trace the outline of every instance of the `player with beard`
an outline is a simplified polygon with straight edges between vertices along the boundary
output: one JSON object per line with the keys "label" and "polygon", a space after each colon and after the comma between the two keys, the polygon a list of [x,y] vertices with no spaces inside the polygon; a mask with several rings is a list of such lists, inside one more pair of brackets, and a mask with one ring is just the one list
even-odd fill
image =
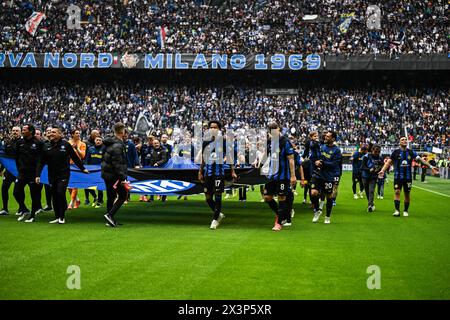
{"label": "player with beard", "polygon": [[400,137],[400,147],[393,151],[389,159],[388,159],[379,173],[379,178],[383,178],[386,171],[392,164],[394,167],[394,188],[395,192],[394,199],[395,212],[393,214],[394,217],[400,217],[400,199],[401,191],[403,188],[404,194],[404,209],[403,216],[405,217],[409,216],[410,194],[412,187],[412,162],[414,159],[419,162],[432,169],[434,175],[437,173],[438,169],[422,159],[417,153],[407,147],[408,145],[407,137]]}
{"label": "player with beard", "polygon": [[[208,123],[208,127],[210,136],[209,140],[203,142],[200,168],[198,174],[198,178],[200,182],[204,183],[204,190],[206,202],[213,212],[212,223],[211,221],[210,229],[217,229],[221,221],[226,216],[221,212],[222,208],[222,196],[225,186],[225,174],[224,159],[226,155],[226,143],[222,136],[221,131],[222,127],[220,121],[213,120]],[[234,164],[230,162],[231,175],[234,181],[237,180],[237,176],[234,170]]]}
{"label": "player with beard", "polygon": [[318,198],[321,193],[327,197],[325,224],[331,224],[331,213],[333,205],[332,198],[333,188],[335,177],[339,175],[340,171],[340,167],[342,159],[342,155],[339,147],[336,146],[335,143],[337,136],[334,131],[329,131],[325,136],[324,143],[321,147],[321,157],[314,163],[319,169],[320,174],[312,177],[311,194],[314,200],[314,215],[313,222],[316,223],[319,219],[322,212],[318,210]]}
{"label": "player with beard", "polygon": [[[289,211],[289,202],[287,201],[287,197],[291,191],[291,187],[295,186],[297,182],[295,171],[294,149],[288,138],[282,135],[281,134],[280,128],[277,123],[273,122],[269,124],[269,139],[268,143],[269,149],[269,157],[270,157],[268,178],[269,182],[264,186],[264,200],[275,213],[276,217],[274,226],[271,230],[278,231],[282,230],[282,224],[283,220],[287,220],[291,212]],[[278,204],[273,198],[274,196],[278,196]]]}

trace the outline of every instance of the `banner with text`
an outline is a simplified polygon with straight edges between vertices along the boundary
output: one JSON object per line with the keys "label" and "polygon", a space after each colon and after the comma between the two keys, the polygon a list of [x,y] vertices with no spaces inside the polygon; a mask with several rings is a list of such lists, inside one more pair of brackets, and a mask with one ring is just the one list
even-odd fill
{"label": "banner with text", "polygon": [[111,68],[162,70],[166,69],[183,70],[195,70],[199,69],[208,70],[290,70],[317,70],[322,69],[322,57],[317,54],[291,54],[287,55],[283,54],[266,55],[262,54],[251,55],[237,54],[182,54],[178,53],[138,54],[94,53],[33,53],[29,52],[9,53],[0,52],[0,68],[58,68],[65,69],[80,68],[91,69],[98,68],[102,69]]}

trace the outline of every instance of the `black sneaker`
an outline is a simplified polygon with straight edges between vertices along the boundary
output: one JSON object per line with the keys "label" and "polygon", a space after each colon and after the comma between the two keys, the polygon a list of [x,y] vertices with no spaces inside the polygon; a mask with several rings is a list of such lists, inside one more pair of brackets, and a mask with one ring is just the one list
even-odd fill
{"label": "black sneaker", "polygon": [[47,205],[47,207],[46,205],[43,209],[44,212],[47,212],[52,211],[52,207]]}
{"label": "black sneaker", "polygon": [[114,227],[118,226],[117,225],[115,221],[109,214],[105,214],[104,217],[109,226]]}

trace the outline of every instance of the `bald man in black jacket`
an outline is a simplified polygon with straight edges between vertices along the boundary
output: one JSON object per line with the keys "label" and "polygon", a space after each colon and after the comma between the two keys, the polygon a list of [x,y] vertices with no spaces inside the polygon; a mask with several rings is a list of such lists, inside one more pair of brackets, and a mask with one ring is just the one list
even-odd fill
{"label": "bald man in black jacket", "polygon": [[48,178],[52,193],[53,207],[55,214],[55,219],[49,222],[53,224],[65,224],[65,212],[67,209],[67,205],[66,192],[70,177],[70,159],[72,159],[76,166],[85,173],[89,173],[76,153],[70,143],[62,139],[62,132],[61,128],[53,127],[50,134],[50,144],[44,146],[42,156],[37,167],[36,176],[36,183],[40,183],[40,176],[43,168],[46,164],[48,167]]}

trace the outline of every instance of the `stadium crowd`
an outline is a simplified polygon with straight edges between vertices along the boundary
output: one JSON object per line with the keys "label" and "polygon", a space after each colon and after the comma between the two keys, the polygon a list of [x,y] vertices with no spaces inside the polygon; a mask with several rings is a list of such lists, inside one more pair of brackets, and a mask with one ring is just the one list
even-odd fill
{"label": "stadium crowd", "polygon": [[59,125],[67,132],[79,128],[83,140],[93,128],[108,134],[114,122],[122,121],[132,132],[140,114],[145,115],[153,131],[171,133],[174,128],[192,130],[194,122],[220,118],[226,128],[265,128],[270,121],[276,119],[300,143],[305,143],[309,131],[336,130],[339,134],[338,141],[340,145],[358,145],[372,142],[384,145],[395,144],[398,134],[405,134],[402,128],[406,127],[413,146],[424,149],[434,147],[449,148],[448,107],[450,103],[450,92],[446,89],[417,88],[411,89],[382,88],[364,89],[301,88],[296,96],[266,94],[265,89],[226,87],[167,87],[135,82],[131,84],[121,83],[104,83],[71,85],[43,82],[35,84],[24,84],[4,83],[0,84],[1,98],[0,122],[10,126],[31,123],[43,129],[50,125]]}
{"label": "stadium crowd", "polygon": [[[188,0],[92,0],[80,2],[65,0],[3,1],[0,5],[0,51],[65,52],[116,52],[155,53],[159,52],[206,53],[262,53],[266,54],[281,53],[316,53],[344,55],[391,53],[393,48],[398,52],[411,54],[448,53],[448,2],[443,0],[427,1],[411,1],[407,0],[385,1],[379,3],[381,11],[381,30],[368,30],[366,13],[368,2],[341,0],[299,1],[275,0],[240,1]],[[25,23],[34,11],[43,12],[46,16],[35,35],[31,36],[25,29]],[[81,29],[68,29],[68,6],[75,3],[80,7]],[[161,42],[160,32],[163,27],[166,33]],[[351,15],[351,20],[344,21]]]}

